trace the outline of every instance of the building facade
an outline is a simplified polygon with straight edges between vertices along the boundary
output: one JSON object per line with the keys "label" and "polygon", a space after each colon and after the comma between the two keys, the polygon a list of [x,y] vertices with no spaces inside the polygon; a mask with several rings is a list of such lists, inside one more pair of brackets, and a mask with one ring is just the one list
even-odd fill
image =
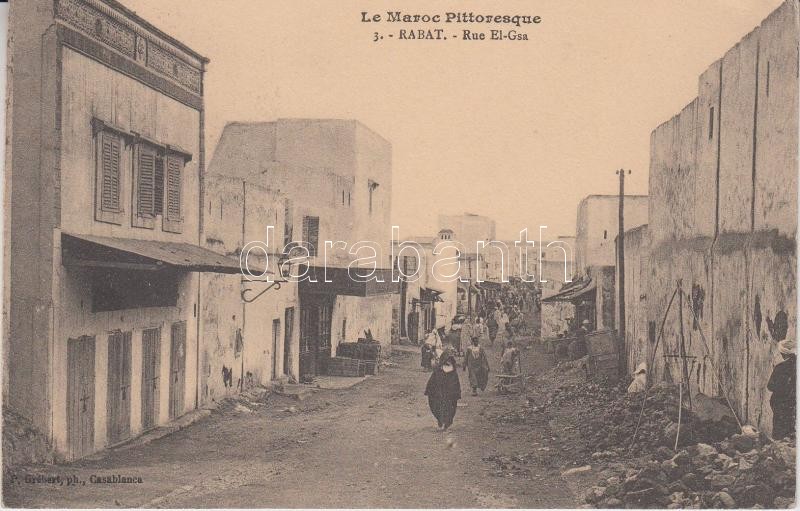
{"label": "building facade", "polygon": [[[440,233],[439,237],[414,237],[402,242],[395,242],[395,267],[402,272],[396,315],[399,321],[398,330],[401,338],[405,338],[412,342],[420,342],[428,330],[442,328],[449,329],[457,310],[458,282],[450,275],[457,272],[456,263],[452,259],[458,253],[455,247],[449,240],[446,233]],[[448,258],[451,262],[445,263]]]}
{"label": "building facade", "polygon": [[[727,396],[741,420],[769,433],[773,420],[766,385],[778,357],[777,342],[796,337],[797,304],[796,267],[798,148],[798,1],[787,0],[700,75],[697,96],[678,114],[652,131],[650,144],[649,221],[645,237],[626,239],[626,260],[640,258],[639,265],[626,263],[626,277],[635,279],[639,268],[639,298],[626,282],[626,329],[630,368],[645,359],[655,365],[649,372],[658,379],[682,380],[683,358],[665,356],[679,353],[682,339],[689,358],[686,363],[692,390],[715,396]],[[682,292],[670,308],[668,304],[680,282]],[[656,329],[664,321],[664,332],[660,340]],[[676,308],[683,307],[683,324]]]}
{"label": "building facade", "polygon": [[238,262],[201,247],[204,159],[203,130],[203,77],[208,60],[112,0],[36,0],[12,5],[10,17],[13,68],[8,77],[13,116],[8,123],[12,133],[7,181],[11,181],[7,229],[9,328],[5,344],[8,375],[3,398],[8,409],[31,420],[61,456],[73,459],[114,444],[177,418],[198,405],[197,382],[201,272],[238,273]]}
{"label": "building facade", "polygon": [[[617,309],[615,296],[616,290],[616,241],[619,228],[619,195],[590,195],[581,200],[578,207],[576,222],[576,236],[574,240],[574,263],[572,280],[556,292],[553,288],[543,291],[543,335],[550,336],[569,333],[584,325],[591,331],[616,330]],[[648,213],[648,196],[625,195],[624,218],[625,228],[637,227],[647,223]],[[556,270],[551,266],[550,271]]]}
{"label": "building facade", "polygon": [[[480,289],[475,285],[479,278],[486,279],[489,271],[489,266],[485,258],[487,251],[496,250],[488,248],[488,244],[496,238],[496,222],[492,218],[471,213],[466,213],[459,215],[438,215],[439,233],[443,233],[457,245],[460,252],[460,279],[458,283],[458,293],[457,308],[459,313],[466,314],[475,314],[480,305]],[[478,241],[487,243],[487,250],[479,250]]]}
{"label": "building facade", "polygon": [[[213,159],[206,180],[206,215],[204,241],[208,248],[238,259],[243,251],[247,251],[247,263],[268,270],[271,274],[261,275],[255,269],[252,276],[216,274],[202,274],[201,279],[202,294],[205,298],[202,309],[199,380],[201,404],[211,403],[254,385],[270,385],[274,380],[299,379],[299,315],[298,284],[282,277],[280,266],[283,255],[272,241],[284,239],[286,197],[260,183],[214,173]],[[255,242],[259,248],[252,248]]]}
{"label": "building facade", "polygon": [[571,300],[545,300],[558,294],[561,289],[568,285],[577,278],[575,268],[576,240],[575,236],[560,236],[555,240],[564,243],[547,247],[547,241],[543,250],[540,273],[541,279],[538,284],[541,291],[541,335],[542,339],[555,337],[573,328],[576,318],[576,306]]}
{"label": "building facade", "polygon": [[[585,272],[589,267],[616,266],[616,239],[619,229],[618,215],[619,195],[590,195],[581,200],[578,207],[576,225],[576,265],[579,272]],[[626,229],[637,227],[648,222],[648,197],[644,195],[626,195],[624,203],[624,220]]]}
{"label": "building facade", "polygon": [[[327,360],[336,354],[337,343],[344,341],[353,342],[369,334],[388,348],[392,338],[392,311],[398,288],[391,278],[391,146],[387,141],[358,121],[327,119],[280,119],[273,122],[227,124],[210,165],[214,174],[241,178],[261,183],[284,196],[284,228],[280,251],[290,256],[299,254],[290,247],[304,247],[299,253],[308,257],[295,274],[306,276],[298,285],[299,319],[298,376],[302,379],[324,373]],[[369,269],[359,270],[363,276],[371,275],[369,282],[361,282],[348,271],[351,264]]]}
{"label": "building facade", "polygon": [[[616,307],[615,303],[616,275],[616,241],[619,228],[619,195],[589,195],[579,203],[576,224],[576,270],[589,284],[585,293],[579,296],[584,305],[587,313],[578,315],[581,322],[588,319],[591,330],[616,330]],[[648,224],[648,197],[639,195],[626,195],[624,202],[624,221],[626,229]],[[590,311],[592,303],[594,311]]]}

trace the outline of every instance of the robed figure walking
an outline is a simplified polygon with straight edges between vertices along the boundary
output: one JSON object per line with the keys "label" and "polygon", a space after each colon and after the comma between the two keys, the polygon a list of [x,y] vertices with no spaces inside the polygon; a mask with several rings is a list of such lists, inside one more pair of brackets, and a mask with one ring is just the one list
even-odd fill
{"label": "robed figure walking", "polygon": [[455,358],[449,353],[445,353],[429,378],[424,394],[428,396],[429,408],[436,419],[439,427],[445,430],[451,426],[457,409],[457,403],[461,396],[460,382],[457,374]]}
{"label": "robed figure walking", "polygon": [[477,395],[477,388],[484,392],[488,383],[489,369],[489,365],[488,358],[477,337],[473,337],[471,346],[467,349],[464,364],[464,370],[468,370],[469,380],[472,391],[472,396]]}

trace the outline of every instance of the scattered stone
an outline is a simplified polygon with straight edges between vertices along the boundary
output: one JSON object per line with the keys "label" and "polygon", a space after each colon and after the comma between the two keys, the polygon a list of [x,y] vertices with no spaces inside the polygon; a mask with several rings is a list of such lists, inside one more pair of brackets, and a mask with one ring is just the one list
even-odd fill
{"label": "scattered stone", "polygon": [[717,493],[716,493],[713,500],[720,504],[723,508],[736,508],[736,501],[726,492],[722,491]]}
{"label": "scattered stone", "polygon": [[585,496],[585,500],[587,503],[594,504],[599,502],[605,498],[606,494],[606,488],[599,486],[592,486],[587,492]]}
{"label": "scattered stone", "polygon": [[755,436],[741,434],[737,434],[732,436],[728,441],[731,447],[740,452],[746,452],[751,450],[756,447],[759,439]]}
{"label": "scattered stone", "polygon": [[696,445],[697,451],[698,456],[713,456],[717,454],[717,450],[712,446],[703,443],[699,443]]}
{"label": "scattered stone", "polygon": [[590,471],[592,466],[588,465],[584,465],[584,466],[577,467],[569,469],[563,472],[561,475],[564,476],[572,475]]}

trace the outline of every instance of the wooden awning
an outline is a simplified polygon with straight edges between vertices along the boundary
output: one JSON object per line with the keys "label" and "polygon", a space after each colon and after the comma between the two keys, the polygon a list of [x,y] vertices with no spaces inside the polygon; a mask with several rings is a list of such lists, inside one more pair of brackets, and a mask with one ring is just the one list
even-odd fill
{"label": "wooden awning", "polygon": [[577,282],[573,285],[565,286],[559,293],[542,299],[541,302],[552,302],[563,301],[572,302],[584,298],[594,299],[594,293],[596,289],[596,284],[591,278],[585,281]]}
{"label": "wooden awning", "polygon": [[427,303],[443,302],[444,301],[440,296],[442,292],[434,289],[422,287],[420,290],[420,299],[419,301]]}
{"label": "wooden awning", "polygon": [[399,282],[392,282],[391,269],[376,269],[374,274],[369,278],[364,278],[372,269],[354,269],[349,272],[348,268],[334,267],[314,267],[309,268],[308,274],[299,283],[299,294],[313,294],[355,296],[364,297],[391,294],[398,294],[400,289]]}
{"label": "wooden awning", "polygon": [[[232,274],[241,273],[239,260],[196,245],[185,243],[93,236],[62,233],[62,262],[64,266],[90,267],[129,270],[148,270],[175,269],[188,272],[206,272]],[[256,268],[250,263],[250,273],[255,274],[262,274],[265,268],[261,267]]]}

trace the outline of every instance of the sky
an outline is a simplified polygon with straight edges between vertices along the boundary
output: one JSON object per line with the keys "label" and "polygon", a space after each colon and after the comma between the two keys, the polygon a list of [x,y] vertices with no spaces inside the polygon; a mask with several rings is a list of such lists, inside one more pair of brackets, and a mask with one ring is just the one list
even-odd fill
{"label": "sky", "polygon": [[[438,214],[477,213],[496,219],[499,239],[514,239],[523,227],[535,233],[544,224],[551,237],[574,234],[578,201],[587,195],[618,193],[617,168],[631,169],[626,181],[626,193],[647,194],[650,131],[674,115],[696,96],[698,76],[780,4],[780,0],[672,0],[460,1],[420,1],[122,0],[132,10],[210,59],[205,81],[207,161],[211,158],[225,123],[236,121],[266,121],[281,118],[343,118],[360,120],[393,144],[392,220],[404,236],[436,234]],[[528,41],[467,41],[451,38],[446,41],[373,40],[373,32],[397,34],[400,28],[441,28],[437,26],[362,23],[361,11],[384,14],[400,9],[406,13],[443,13],[448,11],[541,16],[541,24],[523,27]],[[446,26],[448,36],[466,28],[487,28]]]}

